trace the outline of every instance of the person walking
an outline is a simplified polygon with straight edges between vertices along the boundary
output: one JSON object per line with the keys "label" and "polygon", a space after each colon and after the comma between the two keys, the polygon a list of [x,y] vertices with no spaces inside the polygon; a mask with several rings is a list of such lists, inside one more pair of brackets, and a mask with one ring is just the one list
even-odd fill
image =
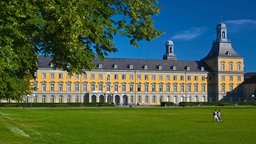
{"label": "person walking", "polygon": [[221,114],[221,110],[220,109],[217,113],[218,120],[221,122],[222,122]]}
{"label": "person walking", "polygon": [[213,118],[212,122],[216,122],[214,121],[218,122],[219,121],[218,118],[217,114],[217,110],[215,108],[215,111],[213,113]]}

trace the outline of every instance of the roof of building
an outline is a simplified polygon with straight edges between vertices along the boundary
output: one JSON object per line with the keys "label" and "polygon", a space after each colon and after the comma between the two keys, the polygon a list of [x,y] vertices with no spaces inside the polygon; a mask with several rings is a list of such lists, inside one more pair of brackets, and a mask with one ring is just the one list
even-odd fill
{"label": "roof of building", "polygon": [[256,73],[255,72],[253,73],[246,73],[244,76],[244,82],[242,83],[247,84],[256,84]]}
{"label": "roof of building", "polygon": [[[170,60],[158,60],[142,59],[122,58],[107,58],[102,61],[101,60],[97,60],[93,62],[96,66],[95,70],[96,69],[100,69],[117,70],[149,70],[170,71],[189,71],[196,72],[205,71],[209,71],[208,67],[204,62],[200,61],[190,61]],[[51,63],[50,65],[52,58],[50,57],[46,57],[40,56],[38,59],[38,67],[41,68],[51,68]]]}
{"label": "roof of building", "polygon": [[209,59],[221,57],[230,58],[243,58],[237,54],[232,47],[231,42],[227,41],[228,42],[223,42],[215,41],[214,43],[213,41],[212,47],[210,51],[206,57],[202,59]]}

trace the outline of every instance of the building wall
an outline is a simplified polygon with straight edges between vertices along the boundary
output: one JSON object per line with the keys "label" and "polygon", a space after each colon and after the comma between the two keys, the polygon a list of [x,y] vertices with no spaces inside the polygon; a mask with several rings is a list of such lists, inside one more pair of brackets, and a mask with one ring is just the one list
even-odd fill
{"label": "building wall", "polygon": [[[44,69],[39,69],[37,73],[37,78],[31,82],[34,86],[34,90],[32,95],[26,98],[26,102],[104,102],[113,102],[117,104],[121,104],[136,103],[148,105],[151,104],[158,104],[162,101],[168,101],[178,103],[182,101],[199,101],[207,101],[207,72],[203,71],[201,72],[179,71],[175,72],[155,71],[139,71],[131,70],[127,71],[117,70],[92,70],[80,75],[76,74],[69,76],[68,73],[60,70]],[[68,83],[71,83],[71,88],[68,88]],[[59,88],[59,84],[63,84],[61,88]],[[169,84],[170,88],[167,88]]]}

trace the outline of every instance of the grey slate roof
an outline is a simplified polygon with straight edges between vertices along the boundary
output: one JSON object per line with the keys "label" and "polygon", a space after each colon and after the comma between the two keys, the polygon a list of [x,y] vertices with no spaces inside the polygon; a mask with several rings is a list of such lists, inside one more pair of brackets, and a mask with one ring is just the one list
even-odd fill
{"label": "grey slate roof", "polygon": [[256,84],[256,73],[255,72],[253,73],[246,73],[244,76],[244,80],[243,84]]}
{"label": "grey slate roof", "polygon": [[[158,60],[142,59],[122,58],[107,58],[102,61],[101,60],[97,60],[93,62],[96,66],[95,70],[96,69],[113,70],[144,70],[145,65],[147,65],[149,70],[168,71],[186,71],[188,66],[190,69],[189,71],[197,72],[201,71],[201,67],[204,67],[204,71],[209,71],[208,67],[204,62],[200,61],[190,61],[170,60]],[[51,57],[46,57],[40,56],[38,59],[38,67],[41,68],[51,68],[50,63],[52,59]],[[114,68],[114,64],[118,66],[118,68]],[[134,69],[130,69],[130,65],[132,65]],[[160,70],[159,68],[160,65],[163,68]],[[97,67],[101,64],[102,68]],[[174,65],[176,68],[176,70],[173,69]]]}
{"label": "grey slate roof", "polygon": [[210,51],[206,57],[202,59],[210,59],[219,57],[232,58],[243,58],[237,54],[232,47],[231,42],[227,41],[228,42],[223,42],[215,41],[214,43],[213,41],[212,47]]}

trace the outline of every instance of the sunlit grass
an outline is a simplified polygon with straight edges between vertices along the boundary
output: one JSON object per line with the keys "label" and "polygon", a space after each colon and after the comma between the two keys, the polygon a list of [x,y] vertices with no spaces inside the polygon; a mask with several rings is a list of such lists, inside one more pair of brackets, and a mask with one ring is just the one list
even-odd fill
{"label": "sunlit grass", "polygon": [[252,107],[220,107],[222,111],[223,123],[212,123],[212,113],[215,108],[132,108],[103,108],[65,109],[0,109],[0,130],[1,142],[8,144],[57,144],[118,144],[142,144],[166,144],[173,143],[177,144],[188,143],[203,144],[208,143],[212,144],[219,143],[223,144],[228,143],[238,144],[251,143],[256,143],[255,131],[256,125],[256,108]]}

